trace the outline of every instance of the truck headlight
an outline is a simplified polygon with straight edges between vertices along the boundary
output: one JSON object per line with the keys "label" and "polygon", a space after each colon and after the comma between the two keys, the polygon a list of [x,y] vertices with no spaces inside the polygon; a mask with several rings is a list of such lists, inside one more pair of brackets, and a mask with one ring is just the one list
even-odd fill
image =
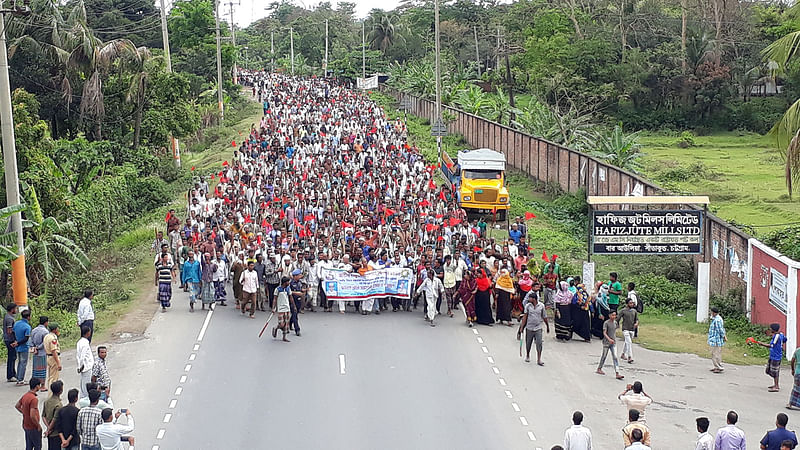
{"label": "truck headlight", "polygon": [[500,203],[503,203],[507,202],[508,198],[506,197],[500,197],[499,200]]}
{"label": "truck headlight", "polygon": [[471,196],[465,195],[467,196],[463,196],[463,201],[469,201],[471,200]]}

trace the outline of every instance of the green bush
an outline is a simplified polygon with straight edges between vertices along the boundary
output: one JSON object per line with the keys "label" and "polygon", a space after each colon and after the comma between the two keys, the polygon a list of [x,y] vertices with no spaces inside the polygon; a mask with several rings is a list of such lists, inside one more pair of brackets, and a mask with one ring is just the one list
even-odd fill
{"label": "green bush", "polygon": [[724,126],[729,130],[735,130],[739,129],[746,130],[761,134],[767,133],[775,123],[777,123],[789,105],[784,97],[777,96],[772,97],[755,97],[746,102],[739,99],[731,101],[726,104],[725,110],[719,120],[720,125]]}
{"label": "green bush", "polygon": [[766,244],[793,259],[800,260],[800,225],[796,225],[773,231],[763,236],[762,241]]}
{"label": "green bush", "polygon": [[674,313],[673,312],[683,313],[687,311],[692,310],[696,307],[696,289],[691,285],[683,283],[672,281],[661,275],[642,274],[633,276],[629,279],[636,284],[636,290],[640,299],[644,301],[646,310],[654,309],[664,312]]}
{"label": "green bush", "polygon": [[694,147],[696,144],[694,139],[694,135],[689,130],[682,132],[678,140],[676,141],[676,145],[681,148],[685,148]]}

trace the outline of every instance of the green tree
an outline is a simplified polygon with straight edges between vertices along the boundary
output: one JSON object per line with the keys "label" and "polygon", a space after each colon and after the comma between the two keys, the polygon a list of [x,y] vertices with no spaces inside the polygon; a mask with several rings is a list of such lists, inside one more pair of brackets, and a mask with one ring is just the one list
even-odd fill
{"label": "green tree", "polygon": [[398,31],[399,25],[399,18],[396,14],[392,14],[381,11],[376,11],[370,19],[371,25],[371,29],[368,37],[371,48],[380,50],[385,55],[388,49],[394,45],[396,41],[404,39],[402,34]]}

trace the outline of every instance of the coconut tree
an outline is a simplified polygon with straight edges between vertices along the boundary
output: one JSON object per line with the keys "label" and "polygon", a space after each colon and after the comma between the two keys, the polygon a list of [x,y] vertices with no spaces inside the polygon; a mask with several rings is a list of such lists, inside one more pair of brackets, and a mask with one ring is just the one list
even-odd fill
{"label": "coconut tree", "polygon": [[[773,127],[769,133],[774,139],[784,161],[784,175],[789,197],[791,199],[796,186],[800,185],[800,98],[790,106],[781,118]],[[763,59],[774,69],[772,73],[783,72],[789,63],[796,59],[800,46],[800,31],[794,31],[780,38],[765,48],[762,52]],[[789,14],[800,14],[800,2],[790,8]]]}
{"label": "coconut tree", "polygon": [[388,49],[398,41],[402,41],[404,39],[400,31],[400,21],[398,15],[380,11],[371,18],[372,26],[369,36],[370,47],[377,50],[381,50],[385,56]]}
{"label": "coconut tree", "polygon": [[128,60],[130,69],[132,74],[126,97],[126,101],[133,104],[136,108],[134,126],[133,149],[138,148],[140,141],[140,134],[145,95],[152,71],[157,69],[154,68],[152,62],[154,58],[147,47],[140,47],[135,49],[135,53]]}

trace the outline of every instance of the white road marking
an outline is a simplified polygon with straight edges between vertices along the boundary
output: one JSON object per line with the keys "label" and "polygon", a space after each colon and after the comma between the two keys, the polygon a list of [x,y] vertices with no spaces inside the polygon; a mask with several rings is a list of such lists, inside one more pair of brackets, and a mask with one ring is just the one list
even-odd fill
{"label": "white road marking", "polygon": [[473,328],[472,330],[475,335],[478,335],[479,333],[477,329]]}
{"label": "white road marking", "polygon": [[169,406],[169,409],[174,409],[177,403],[177,399],[172,399]]}
{"label": "white road marking", "polygon": [[346,373],[346,369],[345,356],[344,354],[339,354],[339,371],[342,376]]}
{"label": "white road marking", "polygon": [[170,413],[166,413],[163,420],[163,423],[169,423],[170,419],[171,421],[172,414]]}
{"label": "white road marking", "polygon": [[495,362],[493,358],[494,357],[488,356],[487,359],[490,364],[494,364]]}
{"label": "white road marking", "polygon": [[174,395],[181,395],[182,391],[183,388],[181,387],[177,387],[175,391]]}
{"label": "white road marking", "polygon": [[[536,441],[536,438],[533,432],[532,431],[528,431],[528,437],[529,437],[531,441]],[[540,450],[539,448],[538,450]]]}
{"label": "white road marking", "polygon": [[153,445],[151,449],[152,450],[159,450],[159,446],[157,445]]}
{"label": "white road marking", "polygon": [[495,374],[499,374],[500,372],[498,368],[496,367],[492,367],[492,369]]}
{"label": "white road marking", "polygon": [[484,342],[483,340],[480,336],[478,337],[477,338],[477,342],[481,344],[485,343]]}
{"label": "white road marking", "polygon": [[511,392],[512,391],[506,390],[505,389],[505,394],[509,399],[513,398],[513,396]]}
{"label": "white road marking", "polygon": [[201,345],[196,343],[193,348],[193,351],[195,351],[199,350],[200,346]]}
{"label": "white road marking", "polygon": [[512,402],[511,404],[513,409],[516,411],[514,412],[520,412],[520,408],[516,402]]}
{"label": "white road marking", "polygon": [[182,375],[179,382],[182,383],[186,382],[187,378],[187,375]]}
{"label": "white road marking", "polygon": [[161,430],[160,428],[157,434],[157,439],[163,439],[165,433],[165,429],[162,428]]}
{"label": "white road marking", "polygon": [[482,346],[482,350],[484,353],[488,353],[488,348],[486,346]]}
{"label": "white road marking", "polygon": [[207,314],[203,324],[197,338],[197,341],[202,341],[206,332],[208,326],[212,315],[213,314],[213,310],[209,310]]}
{"label": "white road marking", "polygon": [[191,370],[192,366],[191,364],[187,364],[184,369],[185,372],[187,372]]}
{"label": "white road marking", "polygon": [[498,378],[499,382],[502,386],[506,386],[506,381],[502,378]]}
{"label": "white road marking", "polygon": [[520,416],[519,419],[521,423],[523,426],[527,426],[529,425],[527,420],[524,416]]}
{"label": "white road marking", "polygon": [[194,361],[196,357],[196,355],[197,354],[193,353],[189,356],[189,361]]}

